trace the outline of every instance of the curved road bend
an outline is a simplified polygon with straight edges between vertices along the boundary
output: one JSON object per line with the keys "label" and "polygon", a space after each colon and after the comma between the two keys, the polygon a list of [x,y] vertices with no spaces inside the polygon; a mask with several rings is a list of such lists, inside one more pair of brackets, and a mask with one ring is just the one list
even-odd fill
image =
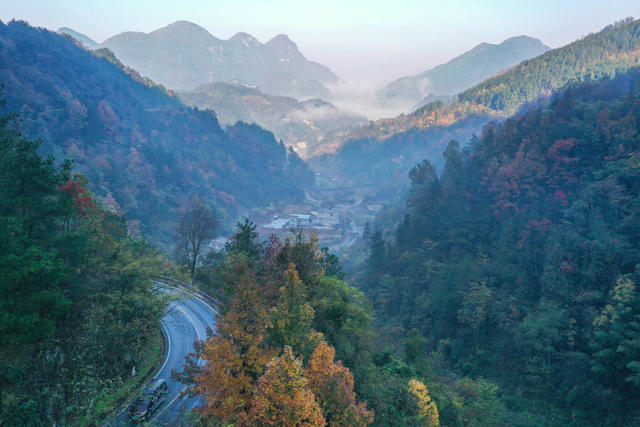
{"label": "curved road bend", "polygon": [[[156,426],[172,426],[181,425],[185,415],[194,407],[202,404],[198,397],[179,396],[185,386],[171,378],[171,370],[182,370],[186,355],[193,351],[193,341],[206,338],[206,328],[209,327],[215,330],[216,312],[212,307],[201,299],[188,293],[183,293],[183,297],[173,304],[169,311],[162,319],[162,325],[167,341],[167,355],[161,368],[154,378],[161,378],[166,380],[168,385],[168,396],[165,404],[154,415],[149,424]],[[125,410],[118,415],[115,421],[111,426],[131,426],[136,425],[129,421]]]}

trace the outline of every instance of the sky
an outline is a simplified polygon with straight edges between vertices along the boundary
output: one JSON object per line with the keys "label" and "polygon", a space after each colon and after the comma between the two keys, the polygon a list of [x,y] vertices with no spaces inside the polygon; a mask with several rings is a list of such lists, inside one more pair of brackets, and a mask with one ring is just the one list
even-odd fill
{"label": "sky", "polygon": [[138,31],[149,32],[178,20],[188,20],[203,27],[216,37],[226,39],[238,32],[248,32],[264,43],[279,33],[288,34],[307,58],[328,66],[345,81],[355,84],[380,85],[399,77],[418,73],[445,62],[483,42],[498,43],[507,38],[523,34],[538,38],[552,48],[559,47],[627,16],[640,17],[640,0],[421,0],[201,0],[0,0],[0,19],[5,22],[15,18],[25,20],[33,25],[54,29],[65,26],[85,34],[99,42],[123,31]]}

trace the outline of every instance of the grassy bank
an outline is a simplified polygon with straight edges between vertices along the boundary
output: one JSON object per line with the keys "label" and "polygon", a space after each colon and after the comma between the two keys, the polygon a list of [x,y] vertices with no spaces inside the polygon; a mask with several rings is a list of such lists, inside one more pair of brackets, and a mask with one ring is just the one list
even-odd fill
{"label": "grassy bank", "polygon": [[165,355],[165,341],[162,333],[159,329],[151,341],[146,356],[141,362],[138,367],[138,374],[134,377],[128,376],[123,380],[115,382],[113,386],[107,389],[95,403],[85,416],[72,423],[76,425],[91,426],[102,425],[117,412],[130,397],[135,394],[142,384],[152,375],[153,375],[162,362]]}

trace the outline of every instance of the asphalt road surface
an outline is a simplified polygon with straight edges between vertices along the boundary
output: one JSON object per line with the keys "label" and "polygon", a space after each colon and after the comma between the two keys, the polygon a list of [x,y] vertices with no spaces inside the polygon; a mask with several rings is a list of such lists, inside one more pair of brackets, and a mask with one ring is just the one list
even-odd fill
{"label": "asphalt road surface", "polygon": [[[154,378],[166,379],[168,386],[168,396],[164,404],[153,416],[147,425],[160,426],[175,426],[186,425],[185,416],[192,408],[201,404],[198,398],[192,398],[180,395],[185,386],[171,378],[171,370],[181,371],[187,354],[193,351],[193,341],[200,339],[205,339],[207,326],[215,330],[216,313],[214,309],[203,300],[189,293],[182,293],[181,297],[170,307],[169,312],[162,318],[162,325],[167,341],[167,354],[162,366]],[[131,426],[136,425],[129,421],[125,410],[116,417],[114,422],[107,424],[113,426]]]}

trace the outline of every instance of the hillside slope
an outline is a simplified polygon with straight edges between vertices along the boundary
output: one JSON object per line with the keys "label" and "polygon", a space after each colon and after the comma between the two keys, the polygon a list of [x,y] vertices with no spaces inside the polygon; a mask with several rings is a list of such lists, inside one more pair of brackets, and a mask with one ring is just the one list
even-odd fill
{"label": "hillside slope", "polygon": [[304,156],[322,143],[328,133],[348,129],[352,129],[367,122],[365,117],[339,110],[330,103],[319,99],[311,99],[300,101],[294,98],[267,94],[253,87],[236,83],[217,82],[197,87],[192,91],[177,92],[180,99],[188,105],[200,108],[213,109],[223,124],[233,124],[239,121],[258,124],[274,132],[275,136],[287,145],[294,147],[297,153]]}
{"label": "hillside slope", "polygon": [[101,58],[81,48],[67,38],[46,30],[34,28],[23,22],[0,23],[0,80],[4,85],[9,109],[22,115],[21,127],[29,136],[43,138],[43,154],[54,154],[58,160],[69,158],[75,160],[75,169],[90,178],[92,191],[113,209],[124,214],[134,225],[139,221],[141,231],[156,243],[167,245],[177,210],[190,198],[197,194],[204,202],[217,206],[220,214],[230,220],[245,208],[303,197],[304,186],[313,185],[313,175],[295,153],[289,151],[268,132],[256,126],[240,123],[224,131],[213,113],[186,107],[165,90],[144,79],[133,79],[133,70],[124,70],[109,57]]}
{"label": "hillside slope", "polygon": [[384,105],[394,104],[403,105],[427,104],[423,99],[441,96],[449,96],[454,95],[484,80],[525,60],[539,55],[550,49],[539,40],[526,36],[511,37],[499,44],[482,43],[446,63],[433,68],[417,75],[400,78],[388,84],[376,93],[378,102]]}

